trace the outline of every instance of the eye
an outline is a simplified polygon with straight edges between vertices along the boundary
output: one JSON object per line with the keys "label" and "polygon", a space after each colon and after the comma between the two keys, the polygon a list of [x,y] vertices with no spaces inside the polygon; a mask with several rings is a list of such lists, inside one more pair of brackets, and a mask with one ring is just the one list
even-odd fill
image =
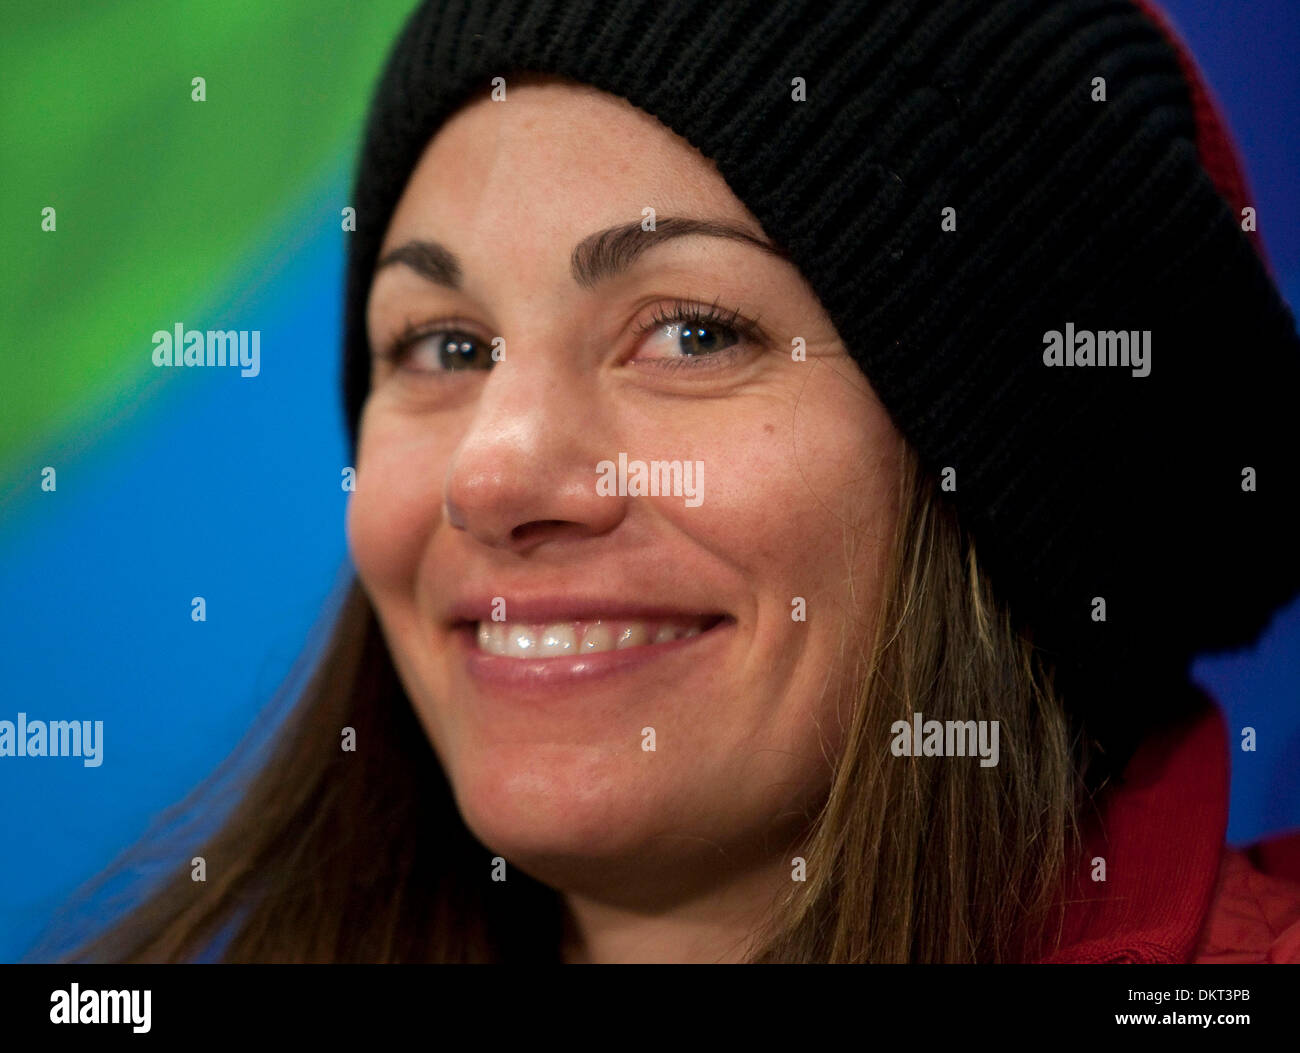
{"label": "eye", "polygon": [[444,324],[439,326],[409,327],[394,340],[383,357],[392,362],[396,367],[417,373],[441,373],[479,369],[490,370],[494,362],[491,342],[460,329],[450,328]]}
{"label": "eye", "polygon": [[670,368],[689,368],[710,365],[733,358],[744,351],[744,342],[758,342],[759,336],[757,324],[741,316],[739,312],[720,310],[716,303],[710,307],[677,301],[671,307],[659,308],[651,318],[640,327],[640,332],[651,335],[642,344],[643,353],[637,355],[638,360],[649,360]]}

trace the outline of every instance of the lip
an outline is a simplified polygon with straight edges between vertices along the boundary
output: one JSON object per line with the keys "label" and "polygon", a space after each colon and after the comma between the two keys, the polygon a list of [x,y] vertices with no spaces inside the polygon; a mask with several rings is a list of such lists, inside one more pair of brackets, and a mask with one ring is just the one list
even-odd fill
{"label": "lip", "polygon": [[[471,679],[482,687],[531,695],[571,691],[576,688],[637,672],[650,665],[676,660],[693,650],[692,660],[703,661],[708,654],[726,641],[735,625],[734,619],[725,616],[713,626],[695,636],[616,650],[542,658],[520,658],[490,654],[477,648],[476,623],[466,620],[452,626],[454,645]],[[566,603],[562,618],[553,607],[541,614],[541,608],[520,604],[518,615],[513,604],[510,609],[511,621],[581,620],[578,607]],[[599,609],[599,614],[612,618],[651,618],[647,608],[616,610],[606,606]],[[683,612],[663,609],[656,617],[680,616]],[[584,613],[593,618],[598,611],[592,607]]]}

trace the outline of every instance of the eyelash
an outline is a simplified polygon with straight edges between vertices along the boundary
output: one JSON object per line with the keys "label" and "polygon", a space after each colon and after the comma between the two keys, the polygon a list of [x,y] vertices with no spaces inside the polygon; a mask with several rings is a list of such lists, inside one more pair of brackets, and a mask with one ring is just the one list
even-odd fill
{"label": "eyelash", "polygon": [[[758,322],[743,315],[737,310],[721,309],[716,298],[710,306],[675,299],[669,308],[659,307],[651,318],[637,327],[638,337],[670,325],[679,324],[728,329],[746,342],[764,344],[764,334]],[[400,367],[406,360],[412,348],[420,341],[439,334],[461,333],[472,336],[467,330],[456,327],[455,318],[430,324],[409,322],[390,342],[381,357]],[[718,360],[727,361],[744,350],[741,346],[734,345],[708,354],[654,360],[654,369],[709,368],[702,363],[710,360],[716,365]],[[432,374],[445,371],[422,371]]]}
{"label": "eyelash", "polygon": [[461,333],[466,331],[457,326],[455,318],[431,323],[420,323],[408,322],[400,332],[388,343],[386,349],[378,356],[400,367],[407,359],[412,348],[420,341],[439,334]]}
{"label": "eyelash", "polygon": [[[675,299],[670,309],[658,308],[653,317],[638,327],[638,335],[644,335],[657,329],[676,324],[685,324],[695,327],[701,326],[731,330],[744,341],[763,344],[763,334],[758,322],[745,317],[737,310],[723,311],[716,300],[708,307]],[[719,351],[701,355],[655,360],[657,369],[708,368],[703,362],[729,361],[744,348],[733,345]]]}

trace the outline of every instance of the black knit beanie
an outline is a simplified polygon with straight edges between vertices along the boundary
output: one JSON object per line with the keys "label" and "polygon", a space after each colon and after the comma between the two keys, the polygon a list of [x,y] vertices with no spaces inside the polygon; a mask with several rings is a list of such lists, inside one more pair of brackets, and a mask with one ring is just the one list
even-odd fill
{"label": "black knit beanie", "polygon": [[[499,78],[527,71],[559,74],[626,98],[711,157],[733,191],[801,270],[899,429],[946,491],[1005,604],[1053,662],[1066,704],[1120,764],[1147,728],[1189,704],[1186,673],[1192,654],[1249,644],[1300,585],[1296,521],[1300,340],[1256,247],[1245,193],[1193,65],[1144,0],[754,0],[740,4],[698,0],[443,0],[418,7],[393,48],[370,111],[354,192],[357,228],[349,243],[344,364],[346,409],[353,440],[369,377],[365,308],[374,262],[393,209],[430,137],[454,110]],[[1087,352],[1118,356],[1121,331],[1146,365],[1087,365]]]}

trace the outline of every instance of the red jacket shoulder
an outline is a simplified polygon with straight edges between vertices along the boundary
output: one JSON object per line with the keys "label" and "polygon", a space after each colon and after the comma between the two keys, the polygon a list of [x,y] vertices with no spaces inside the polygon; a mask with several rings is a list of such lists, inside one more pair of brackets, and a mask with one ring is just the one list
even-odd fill
{"label": "red jacket shoulder", "polygon": [[1300,963],[1300,831],[1262,841],[1243,850],[1225,847],[1211,905],[1192,960],[1199,963]]}

